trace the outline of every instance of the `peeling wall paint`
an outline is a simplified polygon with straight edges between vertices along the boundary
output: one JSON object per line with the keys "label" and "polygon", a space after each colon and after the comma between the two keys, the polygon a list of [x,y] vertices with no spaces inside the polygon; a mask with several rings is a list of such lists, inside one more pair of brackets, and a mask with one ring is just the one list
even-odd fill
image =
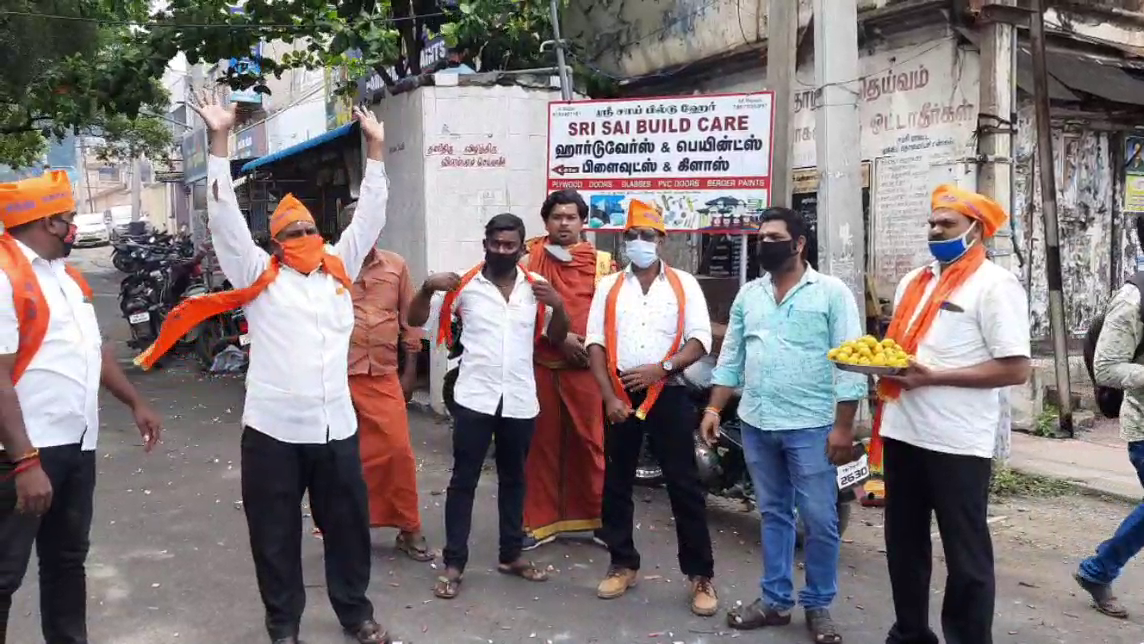
{"label": "peeling wall paint", "polygon": [[[1057,198],[1066,322],[1070,336],[1083,338],[1094,316],[1103,311],[1113,288],[1112,269],[1114,262],[1122,266],[1126,241],[1121,234],[1117,244],[1112,243],[1115,229],[1124,227],[1115,225],[1116,176],[1120,174],[1112,165],[1113,154],[1110,145],[1118,144],[1119,138],[1106,132],[1071,127],[1053,129],[1054,165],[1057,181]],[[1019,110],[1014,186],[1016,206],[1013,216],[1016,229],[1015,242],[1020,245],[1024,257],[1032,259],[1024,268],[1023,279],[1029,292],[1031,332],[1036,340],[1049,336],[1048,295],[1045,271],[1045,247],[1038,165],[1035,160],[1036,135],[1032,104],[1025,100]]]}

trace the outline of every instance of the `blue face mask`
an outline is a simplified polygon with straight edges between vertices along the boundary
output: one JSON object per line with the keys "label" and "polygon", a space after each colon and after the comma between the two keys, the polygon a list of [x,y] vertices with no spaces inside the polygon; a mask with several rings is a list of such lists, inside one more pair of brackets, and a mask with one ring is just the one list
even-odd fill
{"label": "blue face mask", "polygon": [[647,268],[658,259],[658,248],[656,242],[639,239],[625,240],[625,246],[624,248],[626,257],[638,268]]}
{"label": "blue face mask", "polygon": [[966,254],[977,240],[968,241],[966,240],[977,224],[973,224],[961,235],[953,239],[936,241],[929,241],[929,248],[934,258],[941,263],[948,263],[956,261]]}

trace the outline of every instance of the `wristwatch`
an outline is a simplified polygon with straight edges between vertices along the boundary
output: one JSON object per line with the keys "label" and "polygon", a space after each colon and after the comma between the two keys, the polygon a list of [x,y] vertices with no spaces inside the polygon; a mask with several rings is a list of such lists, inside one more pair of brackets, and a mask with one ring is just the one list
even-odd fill
{"label": "wristwatch", "polygon": [[660,365],[663,370],[669,374],[673,372],[674,366],[673,362],[670,360],[664,360]]}

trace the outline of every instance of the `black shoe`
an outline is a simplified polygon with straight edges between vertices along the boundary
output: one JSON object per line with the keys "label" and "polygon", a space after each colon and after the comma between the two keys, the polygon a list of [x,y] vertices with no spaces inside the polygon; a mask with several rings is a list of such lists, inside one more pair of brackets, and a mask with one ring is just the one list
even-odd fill
{"label": "black shoe", "polygon": [[356,626],[345,629],[346,634],[350,637],[355,639],[359,644],[391,644],[391,640],[386,630],[373,619],[368,619]]}

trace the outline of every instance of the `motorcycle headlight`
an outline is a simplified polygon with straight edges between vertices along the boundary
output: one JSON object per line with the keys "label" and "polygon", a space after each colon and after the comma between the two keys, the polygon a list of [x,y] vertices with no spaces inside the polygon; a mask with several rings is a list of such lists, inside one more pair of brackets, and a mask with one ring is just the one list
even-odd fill
{"label": "motorcycle headlight", "polygon": [[721,474],[721,469],[719,465],[719,458],[714,449],[710,448],[704,443],[697,441],[695,451],[696,461],[700,480],[705,486],[716,480]]}

